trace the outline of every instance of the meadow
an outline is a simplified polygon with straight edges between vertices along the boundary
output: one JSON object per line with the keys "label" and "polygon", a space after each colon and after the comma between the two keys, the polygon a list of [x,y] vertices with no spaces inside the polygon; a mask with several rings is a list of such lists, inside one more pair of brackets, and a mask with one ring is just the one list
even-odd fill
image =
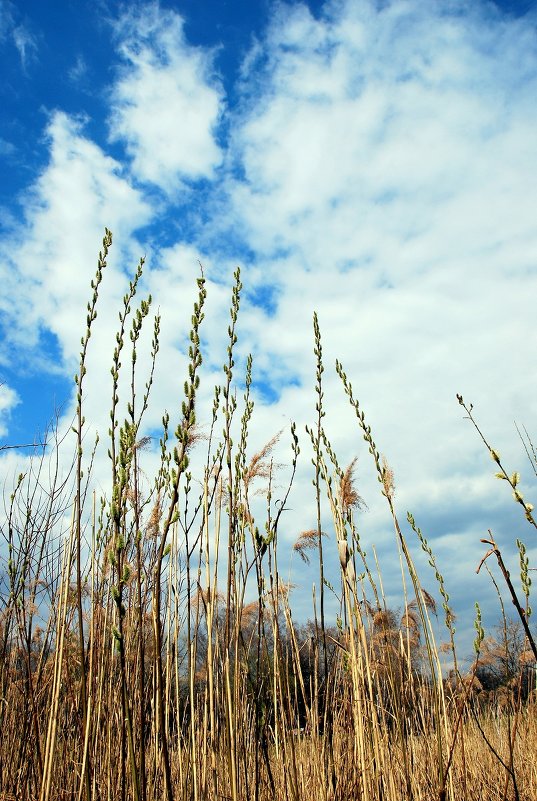
{"label": "meadow", "polygon": [[[137,299],[142,262],[126,290],[111,365],[112,397],[108,443],[110,482],[102,498],[91,484],[95,448],[85,435],[84,390],[92,378],[86,367],[112,235],[106,230],[88,305],[76,381],[77,409],[71,432],[49,431],[49,441],[4,495],[0,589],[0,801],[118,800],[284,801],[472,801],[537,798],[537,722],[534,687],[537,651],[530,627],[530,567],[524,544],[517,540],[521,575],[512,578],[491,535],[481,570],[495,562],[500,608],[515,607],[515,621],[504,612],[497,637],[486,636],[477,606],[473,664],[463,669],[455,647],[455,622],[444,580],[432,548],[410,514],[404,526],[419,542],[436,577],[435,599],[421,584],[396,510],[393,474],[381,454],[343,365],[337,364],[344,402],[351,404],[391,517],[401,566],[402,611],[388,608],[382,584],[382,566],[365,556],[355,521],[362,502],[354,482],[354,463],[342,467],[324,428],[322,333],[314,316],[315,422],[307,431],[316,527],[300,532],[293,547],[297,561],[318,562],[318,580],[309,622],[294,622],[289,586],[278,569],[278,534],[302,446],[293,424],[289,432],[290,481],[276,496],[275,436],[251,455],[248,436],[255,423],[250,359],[245,374],[237,377],[234,354],[242,286],[238,270],[231,294],[227,354],[221,386],[215,387],[209,432],[200,433],[197,405],[206,284],[201,272],[191,319],[189,358],[179,421],[163,415],[158,468],[149,480],[144,466],[150,442],[143,430],[159,348],[159,316],[151,317],[151,301]],[[518,474],[508,472],[474,420],[472,407],[458,399],[534,535],[533,509],[520,493]],[[150,371],[139,380],[137,351],[143,326],[153,325]],[[337,587],[328,581],[324,570],[326,549],[337,549],[341,570]],[[67,436],[76,443],[70,472],[62,471],[58,453]],[[439,645],[431,619],[439,615],[445,627],[445,643]],[[326,596],[338,599],[339,615],[328,620]],[[131,393],[124,407],[120,402],[119,382],[124,375]],[[330,509],[330,528],[323,520],[322,509]],[[535,468],[535,453],[528,439],[528,455]],[[447,676],[441,668],[447,657],[452,669]]]}

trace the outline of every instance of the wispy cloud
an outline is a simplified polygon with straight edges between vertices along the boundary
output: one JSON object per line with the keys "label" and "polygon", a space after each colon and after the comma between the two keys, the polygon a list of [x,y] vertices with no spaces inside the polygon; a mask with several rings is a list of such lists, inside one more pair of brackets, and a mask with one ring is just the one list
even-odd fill
{"label": "wispy cloud", "polygon": [[211,54],[192,47],[185,41],[182,17],[171,11],[165,11],[154,4],[137,8],[118,19],[115,29],[124,66],[112,92],[112,109],[110,127],[112,141],[123,141],[132,160],[132,171],[137,180],[148,181],[173,194],[184,179],[211,178],[223,156],[214,135],[222,107],[221,91],[213,74]]}
{"label": "wispy cloud", "polygon": [[26,23],[20,21],[20,12],[16,5],[8,0],[1,0],[0,5],[0,42],[11,42],[18,52],[23,70],[25,70],[29,64],[37,59],[38,47],[38,39]]}
{"label": "wispy cloud", "polygon": [[88,65],[84,57],[79,53],[74,64],[71,68],[68,73],[69,80],[74,84],[78,84],[84,81],[88,73]]}
{"label": "wispy cloud", "polygon": [[18,51],[23,69],[26,69],[29,63],[37,59],[38,46],[36,37],[30,32],[28,28],[23,25],[19,25],[14,28],[12,33],[14,43]]}
{"label": "wispy cloud", "polygon": [[15,154],[16,150],[15,146],[10,142],[0,137],[0,157],[4,158],[13,156]]}

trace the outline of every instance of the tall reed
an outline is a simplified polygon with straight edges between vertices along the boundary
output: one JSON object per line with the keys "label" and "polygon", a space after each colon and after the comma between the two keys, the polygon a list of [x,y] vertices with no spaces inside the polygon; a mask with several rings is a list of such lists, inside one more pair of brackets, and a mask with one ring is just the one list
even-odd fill
{"label": "tall reed", "polygon": [[[356,436],[365,441],[394,530],[394,553],[400,564],[402,612],[387,607],[380,564],[363,550],[362,501],[355,480],[355,458],[343,469],[326,430],[323,351],[318,317],[313,318],[314,404],[302,451],[297,430],[267,432],[265,445],[253,451],[255,362],[248,356],[242,376],[235,362],[242,283],[239,270],[234,274],[225,364],[209,410],[198,409],[200,380],[203,375],[201,336],[208,287],[202,270],[196,285],[184,396],[175,416],[164,412],[158,449],[145,426],[159,350],[160,316],[151,317],[151,298],[138,299],[144,260],[137,266],[122,303],[110,375],[109,486],[101,497],[91,479],[97,451],[85,449],[84,382],[100,379],[87,374],[87,356],[112,235],[106,230],[89,304],[76,384],[73,464],[67,479],[60,479],[59,446],[40,450],[6,499],[2,526],[4,570],[0,586],[0,798],[48,801],[61,798],[151,801],[162,798],[195,801],[293,799],[412,801],[537,797],[537,781],[528,755],[537,744],[534,696],[504,684],[508,706],[501,712],[497,698],[478,690],[488,645],[478,609],[475,662],[467,674],[455,646],[455,628],[448,590],[432,548],[411,514],[402,523],[396,508],[393,472],[380,452],[346,373],[338,362],[335,368],[357,420]],[[281,533],[297,470],[304,469],[309,455],[313,496],[303,500],[305,525],[291,549],[294,558],[318,557],[318,579],[312,596],[311,621],[296,622],[292,608],[292,590],[279,570],[289,544]],[[517,542],[522,590],[518,592],[491,534],[487,556],[494,555],[525,630],[526,654],[535,654],[530,622],[531,568],[525,544]],[[437,595],[443,609],[452,674],[445,677],[435,621]],[[413,559],[413,539],[426,555],[437,585],[434,594],[426,590]],[[496,452],[490,449],[504,481],[508,482],[530,525],[534,525],[531,506],[521,497],[518,477],[505,471]],[[142,329],[152,324],[148,375],[139,376]],[[529,661],[517,661],[519,688]],[[147,475],[146,465],[159,459],[155,475]]]}

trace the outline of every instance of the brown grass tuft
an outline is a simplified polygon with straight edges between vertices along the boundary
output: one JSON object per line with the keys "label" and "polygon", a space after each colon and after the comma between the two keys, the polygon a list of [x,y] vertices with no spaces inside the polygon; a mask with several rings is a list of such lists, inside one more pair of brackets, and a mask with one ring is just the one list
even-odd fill
{"label": "brown grass tuft", "polygon": [[[317,549],[319,545],[318,534],[318,529],[309,529],[301,533],[293,546],[293,550],[298,553],[300,557],[306,564],[310,563],[309,551]],[[321,532],[321,536],[326,536],[325,532]]]}
{"label": "brown grass tuft", "polygon": [[276,469],[281,465],[276,465],[269,459],[275,446],[279,440],[284,429],[282,429],[268,441],[262,449],[253,456],[243,475],[243,481],[245,488],[248,488],[254,480],[260,478],[268,481],[275,468]]}
{"label": "brown grass tuft", "polygon": [[365,504],[355,487],[355,468],[358,460],[356,456],[351,462],[341,477],[340,481],[339,492],[341,506],[344,516],[347,516],[352,510],[362,508]]}

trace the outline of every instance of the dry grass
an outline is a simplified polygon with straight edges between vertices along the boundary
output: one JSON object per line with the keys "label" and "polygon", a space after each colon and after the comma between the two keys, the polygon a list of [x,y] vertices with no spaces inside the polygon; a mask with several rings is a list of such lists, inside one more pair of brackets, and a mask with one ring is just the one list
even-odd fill
{"label": "dry grass", "polygon": [[[150,442],[140,431],[150,392],[136,406],[133,381],[124,427],[115,426],[119,400],[114,398],[111,434],[111,483],[107,496],[93,501],[81,476],[94,456],[81,451],[84,425],[80,397],[74,482],[59,483],[57,470],[46,488],[40,477],[57,456],[44,452],[7,499],[2,529],[6,570],[0,590],[0,801],[114,800],[276,801],[432,801],[537,799],[537,775],[532,757],[537,749],[537,716],[532,695],[524,703],[514,680],[492,694],[484,691],[475,671],[503,659],[504,651],[478,633],[474,671],[444,680],[428,614],[436,614],[436,599],[421,587],[395,512],[393,472],[381,457],[340,365],[338,369],[368,446],[393,518],[396,542],[404,565],[401,588],[404,615],[386,608],[359,545],[352,518],[362,504],[354,480],[355,460],[342,472],[322,427],[321,344],[316,324],[318,433],[313,437],[316,502],[331,510],[329,521],[300,533],[293,550],[306,562],[317,554],[323,578],[323,546],[342,560],[339,581],[329,587],[341,601],[337,625],[329,628],[313,603],[310,625],[293,624],[289,587],[278,574],[278,525],[293,478],[277,506],[272,497],[277,468],[272,455],[281,431],[250,459],[246,453],[252,412],[249,362],[238,446],[232,443],[233,419],[241,414],[231,373],[241,286],[237,271],[231,309],[229,356],[224,385],[216,389],[210,434],[201,437],[196,418],[196,395],[200,365],[199,336],[204,296],[203,278],[198,283],[183,413],[172,438],[166,416],[161,441],[161,467],[151,484],[141,480],[141,464]],[[132,282],[113,364],[117,368],[137,289]],[[451,637],[453,619],[445,587],[427,543],[415,528],[435,568]],[[134,347],[149,309],[147,301],[132,323]],[[189,459],[205,447],[199,475],[193,480]],[[262,492],[266,517],[258,522],[251,501]],[[521,676],[534,653],[525,642],[518,664]],[[298,440],[291,429],[292,475],[299,455]],[[154,322],[153,363],[158,349],[158,318]],[[80,375],[84,377],[84,361],[90,334],[83,341]],[[366,571],[357,576],[355,559],[361,559]],[[106,266],[106,251],[98,259],[101,274]],[[405,586],[412,586],[414,599],[407,598]]]}

